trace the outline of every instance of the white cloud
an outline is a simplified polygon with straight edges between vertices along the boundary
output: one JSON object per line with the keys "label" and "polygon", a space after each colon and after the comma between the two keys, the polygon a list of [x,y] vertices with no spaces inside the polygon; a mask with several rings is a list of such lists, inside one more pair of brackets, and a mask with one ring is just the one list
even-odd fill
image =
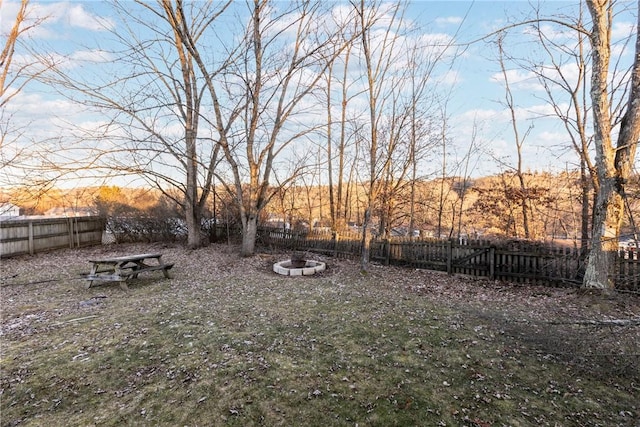
{"label": "white cloud", "polygon": [[14,2],[8,2],[2,5],[0,20],[0,34],[5,34],[9,32],[14,23],[14,20],[17,14],[18,8],[18,3]]}
{"label": "white cloud", "polygon": [[79,113],[82,111],[82,107],[68,100],[57,98],[54,99],[46,98],[38,94],[19,92],[6,107],[8,111],[13,111],[18,112],[23,116],[30,118],[41,116],[48,116],[55,112],[72,112]]}
{"label": "white cloud", "polygon": [[21,54],[13,56],[12,67],[12,71],[16,73],[19,68],[25,76],[29,73],[34,74],[44,71],[48,67],[53,66],[63,70],[72,70],[82,65],[91,64],[102,64],[111,62],[114,56],[109,52],[98,49],[93,50],[82,50],[76,51],[68,55],[63,55],[56,53],[50,53],[46,55],[46,64],[43,59],[29,54]]}
{"label": "white cloud", "polygon": [[631,22],[614,22],[612,26],[612,30],[611,35],[613,40],[619,39],[626,38],[633,35],[637,31],[635,25]]}
{"label": "white cloud", "polygon": [[[511,87],[526,90],[533,90],[538,91],[544,89],[533,72],[517,69],[510,70],[506,70],[506,76]],[[504,76],[502,72],[498,72],[493,74],[490,78],[491,81],[504,86]]]}
{"label": "white cloud", "polygon": [[419,43],[428,46],[446,47],[454,43],[454,39],[451,35],[443,33],[426,33],[418,37]]}
{"label": "white cloud", "polygon": [[441,75],[437,77],[438,82],[448,85],[455,85],[459,84],[464,80],[463,78],[458,71],[452,70],[448,70],[448,71]]}
{"label": "white cloud", "polygon": [[101,50],[96,49],[94,50],[90,50],[78,51],[74,52],[71,56],[71,60],[73,63],[82,62],[88,62],[99,63],[110,62],[113,58],[111,53]]}
{"label": "white cloud", "polygon": [[[83,4],[64,2],[33,2],[29,4],[25,21],[26,25],[38,24],[29,30],[30,36],[36,38],[58,38],[61,31],[58,25],[67,25],[71,27],[84,29],[92,31],[100,31],[111,30],[116,27],[114,21],[108,18],[97,15],[90,12],[85,9]],[[5,19],[0,19],[0,32],[4,34],[9,31],[13,24],[19,7],[19,3],[15,1],[5,0],[6,4],[2,4],[2,17]]]}
{"label": "white cloud", "polygon": [[635,35],[637,31],[637,27],[631,22],[614,22],[612,26],[612,42],[611,53],[612,57],[627,56],[633,56],[635,48],[634,43]]}
{"label": "white cloud", "polygon": [[534,36],[536,39],[538,36],[538,30],[546,39],[558,42],[563,40],[568,41],[572,41],[576,40],[576,31],[568,27],[550,24],[548,23],[539,23],[537,26],[533,25],[526,26],[522,31],[523,34]]}
{"label": "white cloud", "polygon": [[[519,108],[518,110],[520,114],[523,119],[540,119],[546,117],[557,117],[554,109],[552,105],[548,103],[544,103],[531,106],[524,108]],[[559,103],[559,108],[566,110],[567,108],[566,104]]]}
{"label": "white cloud", "polygon": [[419,36],[414,43],[421,48],[421,56],[427,60],[432,60],[445,61],[457,54],[457,48],[454,47],[455,41],[450,35],[442,33],[428,33]]}
{"label": "white cloud", "polygon": [[463,18],[458,16],[450,16],[448,17],[440,17],[435,20],[436,24],[441,25],[458,25],[463,22]]}
{"label": "white cloud", "polygon": [[82,5],[74,5],[69,7],[66,13],[66,17],[70,25],[72,26],[95,31],[111,30],[115,26],[112,20],[92,14],[85,10]]}
{"label": "white cloud", "polygon": [[492,120],[500,113],[494,109],[473,109],[464,112],[459,116],[462,123],[473,123],[474,121],[480,123],[488,120]]}
{"label": "white cloud", "polygon": [[[577,84],[580,77],[580,69],[576,63],[568,63],[560,66],[560,72],[563,77],[571,86],[575,86]],[[582,80],[589,77],[582,75]]]}
{"label": "white cloud", "polygon": [[543,131],[538,133],[536,137],[537,142],[542,145],[546,145],[550,146],[555,145],[565,144],[568,140],[568,136],[567,132],[559,132]]}
{"label": "white cloud", "polygon": [[[475,123],[479,126],[484,127],[488,126],[491,127],[508,125],[507,128],[510,128],[511,116],[510,110],[505,106],[499,106],[499,108],[493,109],[474,109],[468,110],[459,115],[455,118],[455,122],[466,131],[470,131]],[[547,103],[542,103],[523,107],[519,106],[515,107],[515,112],[518,128],[526,128],[531,123],[544,129],[549,122],[557,120],[553,106]],[[560,107],[566,109],[566,105],[561,103]]]}

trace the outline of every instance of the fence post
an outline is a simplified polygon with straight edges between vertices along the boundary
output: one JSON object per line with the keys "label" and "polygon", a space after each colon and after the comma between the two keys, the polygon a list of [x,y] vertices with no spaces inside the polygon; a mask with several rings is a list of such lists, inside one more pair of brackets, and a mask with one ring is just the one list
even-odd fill
{"label": "fence post", "polygon": [[489,276],[490,280],[494,280],[495,278],[495,266],[496,262],[495,257],[495,245],[494,247],[493,245],[489,247],[489,260],[488,258],[489,264]]}
{"label": "fence post", "polygon": [[448,239],[446,248],[447,254],[446,253],[447,270],[447,274],[451,274],[453,273],[452,268],[452,260],[453,256],[452,245],[452,241]]}
{"label": "fence post", "polygon": [[384,241],[384,265],[389,265],[390,263],[390,251],[391,253],[390,246],[390,242],[388,238],[385,238]]}
{"label": "fence post", "polygon": [[337,231],[333,231],[332,233],[333,245],[333,257],[336,258],[337,258],[338,250],[338,243],[339,235]]}
{"label": "fence post", "polygon": [[70,248],[74,248],[74,232],[73,217],[68,217],[68,223],[67,221],[68,226],[69,242],[69,246]]}
{"label": "fence post", "polygon": [[34,247],[34,238],[33,221],[29,221],[28,226],[28,243],[29,251],[30,255],[34,255],[35,250]]}

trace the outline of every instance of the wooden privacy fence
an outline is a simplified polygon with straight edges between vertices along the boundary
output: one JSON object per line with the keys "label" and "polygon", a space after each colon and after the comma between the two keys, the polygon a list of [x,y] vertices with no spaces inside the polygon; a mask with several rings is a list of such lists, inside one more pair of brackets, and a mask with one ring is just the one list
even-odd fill
{"label": "wooden privacy fence", "polygon": [[[513,242],[501,244],[487,241],[470,241],[460,242],[448,240],[404,238],[392,238],[390,239],[374,239],[371,245],[370,256],[372,260],[388,265],[396,265],[442,271],[451,274],[460,274],[519,283],[559,286],[581,286],[586,259],[585,255],[577,249],[566,247],[555,247],[525,242]],[[279,229],[261,229],[261,239],[264,244],[292,250],[304,250],[323,253],[330,256],[355,258],[361,255],[361,236],[358,232],[334,235],[327,233],[318,234],[312,233],[305,234]],[[636,252],[620,252],[611,254],[615,263],[615,270],[613,279],[617,289],[640,291],[640,254]]]}
{"label": "wooden privacy fence", "polygon": [[104,219],[96,216],[86,217],[42,218],[35,218],[0,221],[0,257],[4,258],[24,254],[30,254],[55,249],[80,247],[101,244],[105,223]]}

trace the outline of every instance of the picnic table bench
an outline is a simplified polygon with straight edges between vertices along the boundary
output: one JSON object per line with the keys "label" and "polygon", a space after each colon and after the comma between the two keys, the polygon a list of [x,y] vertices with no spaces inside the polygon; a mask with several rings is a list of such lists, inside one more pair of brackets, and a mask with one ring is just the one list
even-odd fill
{"label": "picnic table bench", "polygon": [[174,263],[163,263],[161,259],[162,255],[155,253],[140,254],[109,258],[89,260],[92,264],[91,272],[86,277],[87,282],[85,288],[90,288],[94,281],[116,281],[120,283],[120,287],[125,290],[128,289],[127,285],[127,281],[132,278],[137,278],[139,274],[144,272],[162,270],[166,278],[171,278],[168,271],[173,267]]}

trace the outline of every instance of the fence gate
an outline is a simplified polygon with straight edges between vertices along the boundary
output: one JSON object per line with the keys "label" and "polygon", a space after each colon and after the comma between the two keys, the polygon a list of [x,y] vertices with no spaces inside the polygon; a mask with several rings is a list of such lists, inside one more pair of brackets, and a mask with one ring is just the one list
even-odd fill
{"label": "fence gate", "polygon": [[495,275],[494,267],[495,251],[494,247],[478,247],[459,245],[453,245],[450,241],[447,248],[449,252],[447,270],[448,274],[461,274],[486,277],[493,279]]}

